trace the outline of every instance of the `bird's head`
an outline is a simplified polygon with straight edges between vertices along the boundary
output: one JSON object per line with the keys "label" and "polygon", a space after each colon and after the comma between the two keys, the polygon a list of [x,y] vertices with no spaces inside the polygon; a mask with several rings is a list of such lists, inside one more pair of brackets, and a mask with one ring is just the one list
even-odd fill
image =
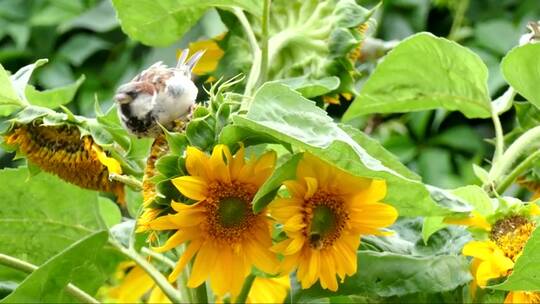
{"label": "bird's head", "polygon": [[132,101],[139,95],[140,91],[140,89],[136,82],[132,82],[124,84],[118,88],[114,97],[115,102],[116,102],[121,105],[124,104],[128,104]]}

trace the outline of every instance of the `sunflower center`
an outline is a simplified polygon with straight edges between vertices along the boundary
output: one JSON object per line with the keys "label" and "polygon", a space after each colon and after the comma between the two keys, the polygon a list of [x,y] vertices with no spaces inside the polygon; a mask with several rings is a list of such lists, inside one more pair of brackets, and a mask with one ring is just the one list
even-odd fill
{"label": "sunflower center", "polygon": [[348,217],[343,207],[343,202],[340,200],[322,191],[318,191],[307,203],[307,212],[305,220],[309,223],[308,227],[305,232],[306,236],[308,236],[311,248],[321,249],[332,245],[336,240],[340,238],[342,230],[345,228]]}
{"label": "sunflower center", "polygon": [[253,185],[233,182],[233,184],[215,183],[209,187],[209,193],[206,206],[207,210],[207,228],[209,236],[215,240],[224,242],[230,244],[236,243],[242,240],[245,234],[255,222],[258,216],[253,213],[251,209],[251,202],[256,191]]}
{"label": "sunflower center", "polygon": [[236,226],[241,225],[249,211],[248,208],[249,204],[242,200],[238,198],[234,197],[228,197],[220,200],[217,212],[218,212],[220,224],[224,227],[232,227]]}
{"label": "sunflower center", "polygon": [[527,241],[535,228],[535,224],[531,222],[526,218],[522,216],[516,215],[497,221],[493,227],[490,237],[501,249],[505,254],[506,256],[514,261],[519,257]]}

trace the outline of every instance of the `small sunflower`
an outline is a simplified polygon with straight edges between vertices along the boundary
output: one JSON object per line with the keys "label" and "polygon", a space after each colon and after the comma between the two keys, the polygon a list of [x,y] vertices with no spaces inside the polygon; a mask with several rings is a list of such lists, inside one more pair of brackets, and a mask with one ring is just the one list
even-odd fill
{"label": "small sunflower", "polygon": [[[495,222],[491,227],[489,240],[481,241],[472,241],[466,244],[462,251],[463,255],[473,257],[471,264],[471,272],[473,276],[471,291],[474,298],[477,285],[478,287],[485,288],[489,280],[508,276],[512,272],[515,263],[521,254],[525,245],[536,227],[535,223],[531,221],[528,217],[521,215],[510,215]],[[536,300],[540,299],[540,293],[517,291],[510,291],[504,303],[537,303]],[[531,204],[528,209],[529,215],[537,215],[539,207],[535,204]]]}
{"label": "small sunflower", "polygon": [[239,294],[244,280],[250,272],[253,265],[264,272],[275,273],[278,265],[277,257],[269,250],[272,244],[270,223],[264,211],[255,215],[252,210],[252,200],[259,187],[264,183],[274,169],[276,155],[272,152],[267,153],[258,158],[252,158],[246,162],[242,146],[233,157],[225,145],[216,145],[210,157],[195,147],[188,147],[186,151],[186,169],[190,175],[176,178],[172,181],[182,194],[197,202],[191,205],[173,202],[171,206],[177,213],[159,217],[148,224],[152,230],[177,230],[163,246],[154,249],[160,252],[170,250],[185,242],[189,243],[173,271],[169,276],[169,280],[174,281],[189,261],[196,255],[190,277],[186,286],[192,288],[197,287],[210,277],[211,288],[220,298],[229,292],[233,298]]}
{"label": "small sunflower", "polygon": [[394,223],[398,215],[394,207],[380,202],[386,195],[386,181],[355,177],[336,168],[309,154],[305,154],[298,166],[296,180],[283,182],[291,196],[287,198],[279,198],[270,204],[271,215],[281,224],[288,238],[274,246],[273,250],[284,255],[281,272],[287,273],[297,267],[297,276],[303,288],[308,288],[319,280],[323,288],[336,291],[338,287],[336,275],[344,280],[345,276],[352,276],[357,270],[357,262],[356,251],[360,243],[360,236],[369,234],[382,235],[388,234],[379,228],[387,227]]}

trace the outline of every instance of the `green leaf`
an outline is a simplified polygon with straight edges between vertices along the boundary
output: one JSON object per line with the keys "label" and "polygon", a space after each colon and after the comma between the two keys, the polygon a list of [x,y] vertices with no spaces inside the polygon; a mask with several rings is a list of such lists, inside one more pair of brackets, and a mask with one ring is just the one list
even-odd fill
{"label": "green leaf", "polygon": [[363,115],[374,113],[388,113],[418,111],[439,108],[455,111],[460,111],[469,118],[485,118],[490,117],[491,110],[490,99],[487,87],[487,68],[476,54],[454,42],[425,33],[420,33],[405,39],[384,58],[364,85],[360,94],[351,105],[343,117],[344,121]]}
{"label": "green leaf", "polygon": [[444,218],[445,217],[439,216],[434,216],[432,217],[425,217],[424,220],[422,228],[422,238],[425,243],[427,243],[430,238],[430,236],[434,234],[436,232],[447,227],[448,225],[443,222]]}
{"label": "green leaf", "polygon": [[[385,201],[395,206],[401,215],[408,216],[442,214],[446,211],[433,203],[424,185],[417,180],[415,175],[411,173],[393,157],[389,157],[389,153],[380,153],[384,150],[373,141],[368,140],[357,131],[354,140],[328,116],[326,112],[285,85],[274,83],[267,83],[261,87],[255,96],[250,109],[246,116],[235,116],[233,120],[237,126],[249,129],[253,132],[269,135],[278,140],[291,144],[308,151],[339,168],[357,176],[385,179],[388,185],[388,194]],[[379,156],[384,162],[372,156]]]}
{"label": "green leaf", "polygon": [[10,77],[11,82],[14,90],[17,94],[20,100],[24,101],[28,101],[26,97],[25,92],[27,86],[30,78],[35,68],[39,67],[47,63],[49,61],[46,59],[38,59],[35,63],[25,66],[18,70],[15,74]]}
{"label": "green leaf", "polygon": [[60,105],[64,105],[72,101],[78,89],[85,79],[82,75],[77,81],[71,84],[65,86],[43,91],[36,90],[34,86],[28,85],[25,90],[25,94],[29,102],[33,105],[45,107],[52,109],[58,108]]}
{"label": "green leaf", "polygon": [[92,267],[96,267],[96,262],[98,253],[102,253],[101,249],[107,241],[108,236],[107,232],[103,231],[91,235],[77,242],[66,249],[46,262],[38,269],[33,272],[9,295],[0,302],[5,303],[27,303],[50,302],[54,303],[65,302],[73,302],[73,299],[64,292],[64,287],[71,281],[75,281],[78,276],[88,270]]}
{"label": "green leaf", "polygon": [[538,89],[538,83],[540,83],[540,59],[538,55],[540,51],[540,43],[533,43],[514,48],[504,57],[501,63],[501,69],[504,77],[509,84],[520,94],[537,107],[540,108],[540,92]]}
{"label": "green leaf", "polygon": [[10,77],[6,70],[0,64],[0,116],[7,116],[13,112],[23,104],[16,92],[10,80]]}
{"label": "green leaf", "polygon": [[63,23],[59,26],[58,30],[63,33],[75,28],[81,28],[90,30],[94,32],[106,32],[111,30],[118,26],[118,23],[111,1],[107,0],[102,0],[99,4],[74,18]]}
{"label": "green leaf", "polygon": [[[470,281],[469,265],[465,257],[452,255],[443,255],[427,257],[417,257],[392,253],[367,251],[359,251],[357,255],[358,263],[358,272],[340,285],[338,291],[340,296],[351,295],[374,294],[381,297],[400,296],[415,293],[436,293],[452,290]],[[303,303],[326,297],[335,296],[333,292],[322,289],[317,285],[309,289],[299,291],[295,294],[296,302]]]}
{"label": "green leaf", "polygon": [[38,265],[76,241],[96,231],[103,230],[105,226],[100,216],[96,192],[82,189],[61,180],[57,177],[44,172],[29,179],[26,167],[16,169],[6,169],[0,171],[0,189],[2,205],[0,212],[0,240],[3,253],[17,257]]}
{"label": "green leaf", "polygon": [[287,180],[295,179],[296,175],[296,171],[298,163],[302,157],[302,153],[293,155],[285,162],[280,166],[274,170],[272,174],[259,189],[254,198],[253,199],[253,209],[255,213],[259,213],[261,211],[272,201],[280,187],[283,182]]}
{"label": "green leaf", "polygon": [[111,47],[111,43],[94,35],[82,33],[71,37],[67,42],[62,45],[57,54],[75,66],[79,66],[87,59],[95,53],[101,50],[107,49]]}
{"label": "green leaf", "polygon": [[118,205],[109,199],[104,197],[99,197],[98,199],[100,215],[104,222],[107,227],[110,228],[115,225],[121,222],[122,217],[121,212]]}
{"label": "green leaf", "polygon": [[180,2],[168,0],[113,0],[113,4],[115,8],[123,30],[128,36],[145,44],[155,46],[166,46],[171,44],[176,41],[181,37],[202,17],[206,10],[212,7],[230,8],[237,7],[241,8],[255,15],[260,16],[262,12],[262,2],[255,0],[184,0]]}
{"label": "green leaf", "polygon": [[451,192],[458,197],[463,199],[470,205],[479,213],[484,216],[487,216],[493,213],[493,205],[489,196],[481,187],[474,185],[470,185],[462,187],[452,190]]}
{"label": "green leaf", "polygon": [[494,286],[490,286],[490,288],[502,290],[536,291],[540,290],[540,263],[537,262],[540,260],[540,229],[535,229],[525,246],[521,254],[517,260],[512,271],[512,272],[506,281],[500,284]]}
{"label": "green leaf", "polygon": [[299,77],[289,78],[276,81],[277,82],[282,83],[289,86],[293,89],[301,93],[303,97],[310,98],[320,96],[328,93],[338,88],[340,83],[340,79],[335,76],[330,76],[319,79],[310,79],[306,76],[301,76]]}

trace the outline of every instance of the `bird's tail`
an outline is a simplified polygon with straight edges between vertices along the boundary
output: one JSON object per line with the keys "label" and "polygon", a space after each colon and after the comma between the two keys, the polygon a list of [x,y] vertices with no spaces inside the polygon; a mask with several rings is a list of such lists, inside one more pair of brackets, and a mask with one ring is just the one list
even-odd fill
{"label": "bird's tail", "polygon": [[193,69],[197,63],[202,57],[204,54],[206,50],[200,50],[194,53],[188,60],[189,50],[190,49],[184,49],[179,57],[177,66],[176,68],[180,70],[184,70],[187,72],[191,73]]}

